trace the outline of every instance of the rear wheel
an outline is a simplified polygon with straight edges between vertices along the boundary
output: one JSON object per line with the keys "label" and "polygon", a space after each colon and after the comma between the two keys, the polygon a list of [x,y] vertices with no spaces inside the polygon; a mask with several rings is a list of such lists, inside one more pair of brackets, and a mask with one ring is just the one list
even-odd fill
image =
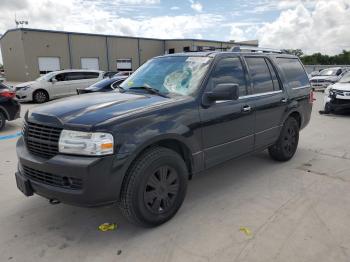
{"label": "rear wheel", "polygon": [[6,122],[6,118],[3,112],[0,112],[0,130],[2,130],[5,126]]}
{"label": "rear wheel", "polygon": [[296,119],[292,117],[289,117],[285,122],[283,126],[281,131],[280,136],[276,143],[268,148],[269,153],[272,158],[278,161],[287,161],[291,159],[294,155],[296,151],[298,145],[299,137],[299,127],[298,123]]}
{"label": "rear wheel", "polygon": [[147,150],[134,162],[123,183],[119,206],[124,216],[131,222],[138,225],[149,227],[157,226],[171,219],[176,213],[182,204],[186,194],[188,173],[186,165],[181,157],[175,151],[161,147],[155,147]]}
{"label": "rear wheel", "polygon": [[47,92],[43,90],[38,90],[34,92],[33,97],[33,101],[36,103],[44,103],[48,101],[49,101],[49,96]]}

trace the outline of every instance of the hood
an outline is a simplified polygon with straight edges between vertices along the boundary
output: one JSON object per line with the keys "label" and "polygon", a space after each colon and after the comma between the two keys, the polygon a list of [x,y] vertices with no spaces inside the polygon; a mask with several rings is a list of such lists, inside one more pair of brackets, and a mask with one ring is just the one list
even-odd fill
{"label": "hood", "polygon": [[339,83],[339,82],[335,84],[330,87],[332,89],[334,89],[344,91],[350,91],[350,83]]}
{"label": "hood", "polygon": [[324,80],[333,81],[337,81],[339,78],[339,76],[315,76],[310,79],[311,80]]}
{"label": "hood", "polygon": [[19,87],[23,87],[32,85],[36,83],[36,81],[28,81],[30,82],[26,82],[16,85],[15,88]]}
{"label": "hood", "polygon": [[95,125],[110,119],[120,117],[134,113],[147,110],[154,107],[174,102],[178,100],[178,98],[166,98],[154,95],[130,93],[108,92],[104,93],[92,93],[71,97],[48,103],[30,110],[28,114],[28,119],[41,122],[46,122],[59,123],[66,126],[73,126],[86,128],[90,128]]}

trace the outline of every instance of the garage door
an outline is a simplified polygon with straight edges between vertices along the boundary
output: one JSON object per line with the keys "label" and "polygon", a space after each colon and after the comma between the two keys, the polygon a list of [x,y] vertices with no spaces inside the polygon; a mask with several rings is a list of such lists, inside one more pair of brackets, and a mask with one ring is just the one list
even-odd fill
{"label": "garage door", "polygon": [[117,71],[132,71],[132,59],[117,59],[116,61],[117,67]]}
{"label": "garage door", "polygon": [[59,57],[38,57],[39,70],[41,75],[50,72],[60,70],[60,61]]}
{"label": "garage door", "polygon": [[98,58],[81,58],[81,68],[84,69],[95,70],[99,70],[99,62]]}

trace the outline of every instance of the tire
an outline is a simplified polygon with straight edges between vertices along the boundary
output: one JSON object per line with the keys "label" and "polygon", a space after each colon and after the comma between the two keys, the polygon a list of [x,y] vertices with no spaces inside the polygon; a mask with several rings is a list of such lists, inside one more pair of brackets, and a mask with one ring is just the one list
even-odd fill
{"label": "tire", "polygon": [[299,138],[299,127],[298,123],[296,119],[292,117],[289,117],[285,122],[282,128],[279,138],[274,145],[270,146],[268,149],[270,155],[272,159],[279,161],[287,161],[291,159],[294,155],[297,149]]}
{"label": "tire", "polygon": [[5,126],[6,122],[6,118],[3,112],[0,112],[0,130],[2,130]]}
{"label": "tire", "polygon": [[145,227],[152,227],[160,225],[171,219],[176,213],[181,206],[185,197],[187,188],[188,172],[186,165],[182,158],[175,151],[161,147],[152,147],[144,152],[132,165],[123,182],[120,199],[118,204],[123,214],[131,223]]}
{"label": "tire", "polygon": [[38,90],[34,92],[33,97],[33,101],[36,103],[44,103],[48,101],[49,101],[49,97],[48,93],[44,90]]}
{"label": "tire", "polygon": [[326,103],[325,106],[324,110],[324,114],[328,114],[331,113],[331,109],[329,103]]}

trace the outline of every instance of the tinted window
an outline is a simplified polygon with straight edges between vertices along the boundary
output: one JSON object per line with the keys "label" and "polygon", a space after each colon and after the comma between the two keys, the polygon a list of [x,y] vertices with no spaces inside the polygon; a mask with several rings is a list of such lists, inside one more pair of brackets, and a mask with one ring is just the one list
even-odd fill
{"label": "tinted window", "polygon": [[68,81],[79,80],[84,79],[83,73],[81,72],[72,72],[70,73],[66,73],[66,80],[64,81]]}
{"label": "tinted window", "polygon": [[267,59],[265,59],[266,62],[268,66],[271,76],[272,82],[273,82],[273,86],[275,91],[281,90],[280,84],[277,77],[276,72],[273,66],[269,60]]}
{"label": "tinted window", "polygon": [[246,59],[248,66],[252,82],[253,82],[254,88],[254,92],[255,94],[260,93],[262,93],[274,91],[273,83],[271,77],[270,71],[266,62],[265,58],[261,57],[247,57]]}
{"label": "tinted window", "polygon": [[225,58],[220,60],[213,71],[209,80],[208,84],[207,89],[211,90],[214,87],[219,84],[226,83],[233,83],[239,85],[239,92],[240,96],[247,95],[247,88],[245,76],[241,61],[237,56],[232,58]]}
{"label": "tinted window", "polygon": [[99,77],[99,73],[95,72],[83,72],[81,73],[84,80],[85,79],[90,79],[97,78]]}
{"label": "tinted window", "polygon": [[62,74],[58,74],[54,77],[58,82],[62,81],[66,81],[66,79],[67,73],[60,73]]}
{"label": "tinted window", "polygon": [[309,85],[309,80],[305,71],[298,59],[286,58],[277,58],[278,64],[281,69],[283,72],[285,77],[289,84],[289,86],[293,88],[305,86]]}

